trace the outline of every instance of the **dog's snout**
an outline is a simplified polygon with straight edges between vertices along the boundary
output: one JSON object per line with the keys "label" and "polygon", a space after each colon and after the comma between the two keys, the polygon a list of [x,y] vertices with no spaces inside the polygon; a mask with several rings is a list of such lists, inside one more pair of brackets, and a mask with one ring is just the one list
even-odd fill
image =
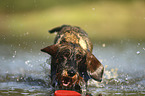
{"label": "dog's snout", "polygon": [[69,70],[67,71],[68,75],[68,76],[72,77],[77,73],[73,70]]}

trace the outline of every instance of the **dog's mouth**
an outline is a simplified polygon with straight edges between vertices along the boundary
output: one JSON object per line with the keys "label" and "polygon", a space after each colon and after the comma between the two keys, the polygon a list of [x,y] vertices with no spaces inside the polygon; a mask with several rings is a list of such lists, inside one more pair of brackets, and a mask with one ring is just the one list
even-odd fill
{"label": "dog's mouth", "polygon": [[75,86],[76,82],[77,84],[78,79],[78,75],[76,73],[73,77],[67,76],[62,76],[59,78],[58,79],[59,83],[60,81],[60,86],[66,88],[73,88],[71,87]]}
{"label": "dog's mouth", "polygon": [[61,83],[62,81],[62,85],[65,87],[69,86],[69,84],[70,86],[72,82],[72,78],[68,77],[63,77]]}

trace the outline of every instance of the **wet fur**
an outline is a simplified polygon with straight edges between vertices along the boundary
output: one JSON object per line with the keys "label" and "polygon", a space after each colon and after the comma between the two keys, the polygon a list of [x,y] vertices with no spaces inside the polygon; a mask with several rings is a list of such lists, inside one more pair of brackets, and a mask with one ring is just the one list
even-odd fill
{"label": "wet fur", "polygon": [[52,59],[51,60],[51,79],[53,87],[57,83],[60,89],[76,89],[80,90],[80,83],[87,84],[87,81],[92,78],[97,81],[102,81],[102,79],[104,68],[102,64],[99,61],[92,53],[93,46],[86,32],[80,28],[78,27],[67,25],[62,25],[64,26],[57,27],[49,31],[51,33],[58,32],[54,41],[54,45],[52,45],[42,49],[40,50],[51,55]]}

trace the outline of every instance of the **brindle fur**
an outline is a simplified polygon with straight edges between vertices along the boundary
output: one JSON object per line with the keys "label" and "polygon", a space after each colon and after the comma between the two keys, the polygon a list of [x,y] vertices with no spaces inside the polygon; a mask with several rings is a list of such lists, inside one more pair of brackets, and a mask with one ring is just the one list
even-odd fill
{"label": "brindle fur", "polygon": [[[58,33],[55,39],[54,44],[58,44],[67,43],[65,42],[69,43],[76,44],[83,48],[84,50],[88,50],[88,51],[92,52],[93,47],[91,42],[88,37],[88,34],[83,30],[78,27],[72,27],[68,25],[63,25],[63,26],[55,28],[49,31],[49,32],[53,33],[51,32],[55,32],[57,31]],[[55,30],[56,29],[58,30]]]}
{"label": "brindle fur", "polygon": [[78,27],[74,27],[69,25],[64,25],[60,27],[57,27],[49,31],[51,33],[57,32],[56,39],[55,37],[54,45],[49,46],[41,50],[42,51],[47,53],[51,55],[52,56],[51,65],[51,76],[52,84],[54,87],[57,81],[59,88],[64,89],[71,89],[75,88],[76,89],[80,89],[79,84],[81,82],[85,83],[91,78],[95,79],[93,80],[101,81],[102,79],[103,72],[104,68],[103,66],[92,53],[92,49],[93,47],[91,42],[88,37],[87,33],[85,31]]}

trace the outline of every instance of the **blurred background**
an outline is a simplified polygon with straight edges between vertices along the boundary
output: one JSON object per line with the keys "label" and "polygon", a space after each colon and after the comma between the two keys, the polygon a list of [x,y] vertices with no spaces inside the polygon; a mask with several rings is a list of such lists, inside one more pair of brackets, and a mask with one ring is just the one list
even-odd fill
{"label": "blurred background", "polygon": [[[63,24],[68,24],[76,26],[80,26],[83,29],[88,33],[90,38],[95,42],[95,40],[110,40],[127,39],[144,40],[145,38],[145,1],[143,0],[70,0],[27,0],[23,1],[15,0],[0,0],[0,38],[1,38],[0,42],[4,43],[9,42],[7,43],[12,42],[16,40],[20,42],[24,40],[42,40],[46,39],[49,35],[47,32],[48,30],[57,26],[61,26]],[[52,35],[50,35],[48,42],[51,39]]]}
{"label": "blurred background", "polygon": [[65,24],[82,27],[80,28],[84,29],[88,33],[89,37],[93,43],[94,47],[93,53],[102,63],[105,67],[105,70],[103,82],[99,84],[93,81],[89,85],[89,91],[95,96],[99,93],[109,96],[144,96],[145,94],[145,39],[145,0],[0,0],[0,95],[5,96],[9,95],[14,96],[28,95],[29,96],[48,96],[48,92],[52,90],[49,85],[50,85],[49,73],[50,65],[50,60],[47,54],[40,52],[40,49],[52,44],[56,34],[49,34],[48,31],[53,28]]}

